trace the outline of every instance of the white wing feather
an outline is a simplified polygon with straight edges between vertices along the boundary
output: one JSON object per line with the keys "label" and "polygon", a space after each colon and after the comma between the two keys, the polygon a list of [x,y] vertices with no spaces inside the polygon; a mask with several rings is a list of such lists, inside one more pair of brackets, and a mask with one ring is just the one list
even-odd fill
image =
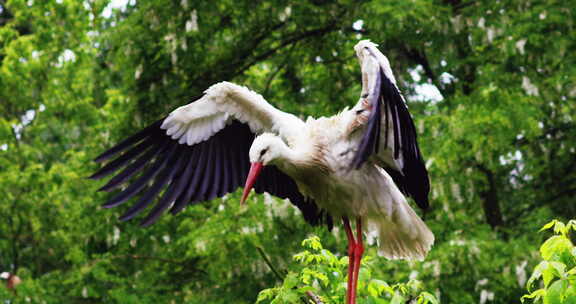
{"label": "white wing feather", "polygon": [[[370,108],[365,107],[370,104],[363,101],[366,100],[373,100],[373,94],[375,91],[376,80],[381,68],[388,79],[396,86],[396,80],[391,69],[389,61],[386,56],[382,54],[375,44],[368,40],[362,40],[354,48],[361,65],[362,77],[362,91],[360,100],[353,109],[354,111],[361,109],[367,110],[365,114],[367,118],[370,112]],[[391,144],[394,140],[394,128],[392,119],[388,119],[388,126],[385,127],[386,119],[382,119],[382,125],[381,130],[389,130],[386,134],[382,133],[379,143],[379,150],[378,157],[388,165],[398,170],[402,169],[404,165],[403,155],[401,154],[396,158],[393,157],[393,149]],[[383,115],[391,116],[390,108]],[[402,148],[402,140],[399,139],[400,148]]]}
{"label": "white wing feather", "polygon": [[[379,65],[383,69],[384,73],[391,81],[396,86],[396,80],[393,74],[389,61],[385,55],[381,53],[376,44],[368,40],[363,40],[356,44],[354,48],[361,64],[363,73],[363,85],[366,84],[365,77],[364,67],[367,61],[373,61],[367,64],[372,64]],[[363,93],[369,93],[364,91],[368,87],[363,86]],[[377,73],[377,70],[374,70],[370,73]],[[369,77],[373,79],[376,77]]]}
{"label": "white wing feather", "polygon": [[275,133],[286,139],[299,134],[304,126],[304,122],[293,115],[281,111],[273,107],[260,95],[242,86],[227,82],[222,82],[212,86],[205,91],[205,95],[199,100],[174,110],[164,121],[161,128],[166,130],[166,134],[177,140],[181,144],[193,145],[206,140],[222,129],[233,119],[248,124],[253,133],[259,134],[265,132]]}

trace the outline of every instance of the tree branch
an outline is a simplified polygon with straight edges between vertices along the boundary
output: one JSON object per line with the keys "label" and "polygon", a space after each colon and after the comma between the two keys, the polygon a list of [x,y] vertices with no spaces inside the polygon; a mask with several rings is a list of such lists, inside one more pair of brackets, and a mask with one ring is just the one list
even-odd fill
{"label": "tree branch", "polygon": [[311,291],[307,291],[306,293],[309,298],[316,304],[323,304],[323,303],[320,297],[315,294]]}
{"label": "tree branch", "polygon": [[257,249],[259,253],[267,265],[271,270],[277,278],[277,279],[282,280],[283,280],[283,278],[273,265],[264,251],[260,246],[256,246]]}
{"label": "tree branch", "polygon": [[[262,94],[264,96],[266,96],[270,88],[272,82],[283,68],[285,67],[288,62],[290,58],[290,54],[288,55],[287,55],[283,61],[277,68],[268,78],[266,82],[265,87]],[[294,43],[290,48],[289,53],[291,53],[295,45]]]}
{"label": "tree branch", "polygon": [[333,22],[327,26],[322,28],[306,31],[299,34],[293,37],[287,39],[281,42],[280,45],[267,51],[255,56],[252,60],[242,67],[236,72],[237,75],[241,74],[246,70],[258,62],[266,59],[285,47],[286,47],[311,37],[320,36],[336,30],[337,28]]}
{"label": "tree branch", "polygon": [[483,207],[486,219],[489,225],[494,229],[504,224],[500,206],[499,201],[496,182],[496,179],[493,172],[482,164],[478,163],[477,162],[476,166],[486,177],[488,184],[488,189],[480,192],[480,196],[482,197],[483,201]]}
{"label": "tree branch", "polygon": [[[576,126],[576,124],[572,122],[569,122],[565,123],[561,123],[554,127],[542,130],[542,135],[540,135],[536,137],[533,138],[536,140],[544,140],[548,139],[549,136],[555,137],[560,133],[573,130]],[[526,138],[522,138],[514,140],[513,144],[519,146],[523,145],[530,144],[530,140]]]}
{"label": "tree branch", "polygon": [[[286,47],[294,45],[299,42],[308,38],[321,36],[338,29],[336,19],[324,27],[299,33],[293,33],[286,35],[288,38],[280,42],[279,45],[261,53],[253,56],[251,54],[259,43],[255,44],[252,43],[250,48],[245,53],[239,52],[242,54],[235,53],[233,58],[224,58],[215,63],[214,68],[210,68],[190,82],[195,86],[203,87],[218,81],[228,81],[240,75],[256,64],[267,59]],[[273,32],[269,30],[268,35],[263,35],[257,38],[258,41],[262,41]],[[213,73],[218,70],[224,71],[220,73]],[[223,70],[221,66],[227,66]],[[274,30],[276,27],[272,27]]]}
{"label": "tree branch", "polygon": [[[259,253],[267,265],[278,279],[282,281],[283,279],[282,275],[280,275],[279,271],[275,268],[261,246],[256,246],[257,249]],[[307,291],[306,294],[315,304],[323,304],[323,303],[320,297],[315,294],[311,291]]]}
{"label": "tree branch", "polygon": [[434,72],[431,66],[425,53],[425,51],[421,50],[411,49],[404,46],[405,52],[410,59],[423,67],[426,76],[437,88],[440,91],[441,95],[445,97],[447,94],[443,85],[439,81],[438,77]]}

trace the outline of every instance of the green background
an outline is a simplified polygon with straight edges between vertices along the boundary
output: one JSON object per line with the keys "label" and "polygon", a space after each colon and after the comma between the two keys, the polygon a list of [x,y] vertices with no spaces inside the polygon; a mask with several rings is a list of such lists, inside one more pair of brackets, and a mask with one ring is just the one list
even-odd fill
{"label": "green background", "polygon": [[[275,106],[303,117],[329,115],[355,103],[360,92],[360,70],[352,47],[361,39],[371,39],[387,55],[416,122],[420,145],[432,178],[431,209],[425,217],[437,240],[425,262],[390,261],[374,257],[374,275],[387,282],[406,281],[410,277],[420,279],[424,289],[436,295],[442,303],[479,303],[483,294],[489,303],[517,303],[525,291],[525,281],[538,260],[538,245],[545,237],[535,231],[555,217],[564,220],[576,217],[576,99],[576,1],[500,1],[418,0],[374,1],[132,0],[115,7],[105,0],[0,0],[0,272],[15,272],[22,280],[16,294],[0,287],[0,298],[15,303],[254,303],[260,290],[280,284],[256,248],[261,247],[277,269],[291,269],[302,240],[313,233],[321,237],[324,246],[342,257],[346,252],[346,238],[339,225],[332,231],[306,226],[298,211],[285,202],[253,195],[247,209],[238,208],[239,193],[187,208],[178,216],[164,215],[152,228],[139,228],[137,221],[121,222],[116,219],[127,207],[108,210],[100,208],[110,194],[95,192],[102,183],[85,179],[98,167],[90,160],[118,141],[202,94],[209,85],[225,80],[243,84],[260,93]],[[367,247],[367,255],[376,256],[374,245]]]}

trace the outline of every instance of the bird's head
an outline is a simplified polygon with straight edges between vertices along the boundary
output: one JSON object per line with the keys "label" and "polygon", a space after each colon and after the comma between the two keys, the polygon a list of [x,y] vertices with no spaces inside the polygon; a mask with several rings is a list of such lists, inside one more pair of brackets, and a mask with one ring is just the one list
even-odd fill
{"label": "bird's head", "polygon": [[248,175],[241,200],[241,204],[243,204],[261,171],[264,166],[272,164],[276,161],[281,158],[283,152],[287,145],[277,136],[269,133],[265,133],[257,137],[256,137],[249,151],[249,158],[251,163],[251,167]]}
{"label": "bird's head", "polygon": [[260,162],[265,166],[270,164],[277,160],[281,157],[283,148],[287,145],[279,137],[273,134],[269,133],[265,133],[257,137],[256,137],[250,149],[249,154],[250,162],[255,163]]}

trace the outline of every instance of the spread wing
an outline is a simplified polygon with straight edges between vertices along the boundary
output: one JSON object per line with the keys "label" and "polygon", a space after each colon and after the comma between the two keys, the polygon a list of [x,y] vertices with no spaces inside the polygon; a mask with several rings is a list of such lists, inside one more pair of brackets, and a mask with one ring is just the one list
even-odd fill
{"label": "spread wing", "polygon": [[[234,191],[243,184],[249,170],[249,149],[256,135],[263,132],[272,132],[284,137],[293,136],[304,123],[294,116],[280,111],[269,104],[259,95],[243,87],[229,83],[220,83],[209,88],[201,99],[175,110],[167,117],[154,123],[98,156],[94,161],[107,163],[90,177],[96,179],[113,176],[100,190],[111,191],[127,184],[103,206],[109,208],[122,204],[134,197],[139,197],[138,201],[121,216],[121,220],[131,219],[156,201],[155,205],[141,223],[146,226],[155,222],[168,208],[172,214],[176,214],[186,206],[219,197]],[[302,211],[306,220],[314,225],[327,220],[326,215],[319,210],[315,203],[304,198],[291,178],[273,166],[267,166],[254,187],[257,192],[267,192],[281,198],[287,198]]]}
{"label": "spread wing", "polygon": [[428,198],[430,187],[428,175],[417,141],[416,129],[403,97],[396,85],[396,81],[392,73],[388,59],[379,51],[375,44],[365,40],[354,46],[362,67],[362,77],[363,83],[362,98],[355,108],[357,113],[365,112],[361,115],[367,115],[367,119],[359,120],[364,122],[365,128],[357,151],[351,164],[352,168],[360,168],[364,162],[370,160],[385,168],[402,192],[413,198],[420,208],[426,209],[429,205]]}

